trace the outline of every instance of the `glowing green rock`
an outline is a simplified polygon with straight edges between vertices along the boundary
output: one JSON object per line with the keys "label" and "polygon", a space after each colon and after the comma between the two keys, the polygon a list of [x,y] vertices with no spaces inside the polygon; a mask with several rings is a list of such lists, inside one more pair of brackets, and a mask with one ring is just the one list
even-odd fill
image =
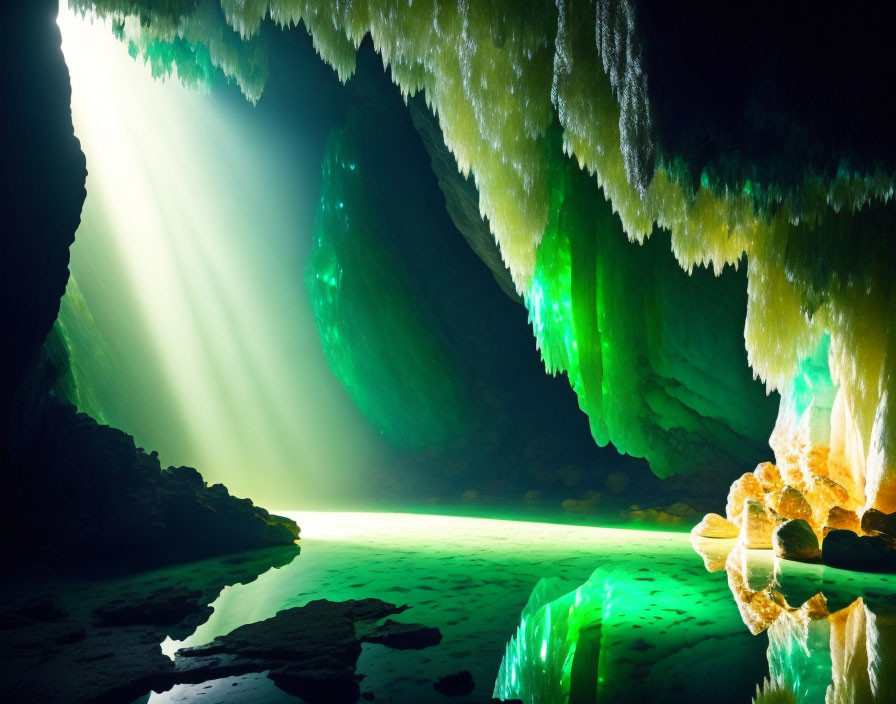
{"label": "glowing green rock", "polygon": [[599,444],[610,442],[621,451],[648,459],[654,472],[661,476],[702,469],[715,469],[760,457],[773,421],[775,404],[751,378],[742,344],[742,322],[746,304],[743,278],[731,272],[717,278],[702,270],[687,276],[672,258],[663,233],[657,232],[640,247],[628,243],[618,218],[591,179],[557,149],[550,149],[548,177],[551,187],[551,216],[537,254],[535,272],[525,297],[531,323],[548,372],[566,372]]}
{"label": "glowing green rock", "polygon": [[364,170],[359,162],[351,126],[332,132],[322,165],[322,192],[315,219],[312,248],[305,274],[306,285],[311,299],[321,340],[330,368],[371,423],[394,445],[414,447],[445,444],[457,438],[463,427],[463,387],[460,374],[442,338],[438,322],[418,295],[390,251],[386,235],[364,188]]}

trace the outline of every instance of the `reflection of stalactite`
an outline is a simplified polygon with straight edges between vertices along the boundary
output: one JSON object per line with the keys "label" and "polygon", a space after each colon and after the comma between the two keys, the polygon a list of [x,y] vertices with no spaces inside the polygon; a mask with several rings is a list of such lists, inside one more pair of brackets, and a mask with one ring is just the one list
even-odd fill
{"label": "reflection of stalactite", "polygon": [[822,582],[819,574],[799,573],[790,581],[780,573],[781,564],[773,561],[768,553],[746,550],[732,541],[695,539],[694,546],[703,557],[708,569],[713,572],[727,552],[725,567],[731,591],[744,623],[753,635],[768,632],[769,682],[760,688],[755,702],[795,701],[804,704],[823,702],[829,704],[882,703],[896,701],[896,669],[891,661],[896,655],[896,618],[891,607],[870,604],[860,596],[842,608],[830,610],[831,603],[844,603],[843,587],[831,586],[833,601],[829,601],[821,591],[807,599],[799,606],[791,606],[787,597],[806,593],[807,588]]}

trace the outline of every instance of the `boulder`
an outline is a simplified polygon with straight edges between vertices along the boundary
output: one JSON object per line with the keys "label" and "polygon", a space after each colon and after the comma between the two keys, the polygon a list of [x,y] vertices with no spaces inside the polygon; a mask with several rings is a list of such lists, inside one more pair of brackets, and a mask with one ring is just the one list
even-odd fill
{"label": "boulder", "polygon": [[831,530],[847,530],[858,534],[861,530],[861,523],[859,518],[855,511],[851,511],[838,506],[834,506],[829,510],[825,525],[826,531]]}
{"label": "boulder", "polygon": [[437,681],[433,684],[433,688],[438,692],[448,697],[459,696],[464,696],[470,694],[476,686],[471,672],[466,670],[439,677]]}
{"label": "boulder", "polygon": [[740,531],[737,525],[717,514],[713,513],[708,513],[691,531],[691,535],[696,537],[705,538],[731,539],[738,537]]}
{"label": "boulder", "polygon": [[300,607],[287,609],[264,621],[241,626],[205,645],[178,650],[175,661],[175,673],[169,683],[202,681],[252,672],[268,672],[268,677],[282,690],[313,704],[332,704],[355,702],[360,697],[359,678],[355,670],[364,642],[376,642],[390,647],[423,648],[438,643],[442,637],[411,638],[410,633],[422,634],[426,631],[439,631],[414,624],[398,624],[391,620],[379,627],[369,625],[379,619],[402,612],[406,608],[369,598],[339,602],[317,600]]}
{"label": "boulder", "polygon": [[867,534],[884,536],[890,538],[896,539],[896,512],[888,514],[873,508],[869,508],[864,513],[861,519],[861,530]]}
{"label": "boulder", "polygon": [[806,520],[800,519],[785,521],[774,529],[773,536],[773,544],[776,555],[781,558],[807,562],[819,560],[821,553],[817,538],[811,526]]}
{"label": "boulder", "polygon": [[747,500],[741,513],[740,539],[743,546],[749,549],[771,549],[774,525],[761,502],[753,500]]}
{"label": "boulder", "polygon": [[896,567],[896,551],[890,550],[887,541],[877,536],[860,536],[851,531],[843,530],[833,530],[825,538],[822,545],[822,562],[827,565],[848,569],[858,569],[872,571],[893,571]]}
{"label": "boulder", "polygon": [[858,502],[850,497],[849,492],[842,486],[828,477],[814,476],[807,492],[806,497],[815,510],[819,520],[823,519],[832,507],[837,506],[850,510],[854,510]]}
{"label": "boulder", "polygon": [[787,519],[795,520],[799,519],[808,522],[812,520],[812,509],[809,503],[800,491],[787,484],[781,491],[778,499],[776,511],[783,517]]}
{"label": "boulder", "polygon": [[746,473],[733,482],[729,491],[726,508],[726,518],[740,527],[743,513],[746,502],[750,500],[762,502],[764,493],[756,477],[751,473]]}

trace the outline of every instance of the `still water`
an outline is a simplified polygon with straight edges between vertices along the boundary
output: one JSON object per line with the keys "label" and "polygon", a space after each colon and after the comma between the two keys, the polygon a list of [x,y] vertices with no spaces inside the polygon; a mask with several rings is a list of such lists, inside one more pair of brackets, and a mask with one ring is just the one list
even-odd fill
{"label": "still water", "polygon": [[[225,587],[214,602],[212,616],[183,641],[166,640],[162,649],[171,654],[179,647],[202,644],[235,628],[318,598],[336,600],[373,597],[412,607],[399,618],[438,627],[444,633],[441,645],[421,651],[397,651],[366,644],[357,670],[364,675],[362,691],[375,692],[377,701],[416,703],[443,699],[431,687],[440,675],[470,669],[477,687],[465,701],[488,702],[493,696],[533,702],[669,701],[732,702],[758,700],[813,702],[895,701],[891,653],[896,652],[896,589],[892,577],[851,573],[826,567],[777,562],[766,552],[733,550],[733,541],[714,541],[698,553],[685,533],[399,513],[284,512],[302,525],[302,554],[287,565],[271,569],[249,584]],[[243,678],[236,689],[229,680],[180,687],[148,698],[153,703],[213,698],[225,702],[238,689],[242,700],[250,693],[265,701],[293,701],[260,675]]]}

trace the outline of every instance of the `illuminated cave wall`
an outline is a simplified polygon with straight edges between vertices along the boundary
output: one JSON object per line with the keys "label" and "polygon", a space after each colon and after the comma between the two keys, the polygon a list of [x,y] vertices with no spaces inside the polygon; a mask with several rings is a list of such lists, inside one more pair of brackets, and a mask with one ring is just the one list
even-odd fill
{"label": "illuminated cave wall", "polygon": [[[475,177],[482,214],[487,218],[518,290],[531,301],[550,253],[553,192],[550,173],[561,149],[594,177],[589,187],[596,204],[607,197],[630,240],[644,242],[657,226],[668,231],[674,256],[688,273],[703,265],[718,273],[728,265],[746,265],[748,298],[744,335],[749,365],[770,389],[786,389],[826,332],[830,336],[829,369],[840,396],[834,421],[848,438],[844,459],[861,492],[859,504],[896,510],[896,479],[892,459],[896,430],[887,399],[894,391],[892,310],[896,295],[889,269],[893,146],[888,140],[893,100],[881,85],[886,21],[828,8],[804,20],[795,11],[776,14],[779,23],[763,22],[763,7],[667,17],[650,4],[611,0],[564,2],[401,3],[383,0],[321,6],[301,1],[221,2],[222,14],[207,0],[185,17],[123,1],[79,2],[122,19],[122,35],[130,40],[135,54],[160,60],[162,47],[189,41],[191,62],[201,55],[235,79],[252,100],[263,88],[263,71],[242,56],[260,57],[259,26],[267,16],[283,26],[305,22],[321,55],[345,80],[352,74],[356,49],[368,32],[404,94],[423,92],[462,171]],[[836,102],[817,100],[848,79],[850,95]],[[703,49],[696,63],[664,62],[678,45],[686,58]],[[576,333],[575,344],[585,355],[601,342]],[[557,114],[563,143],[552,142],[548,130]],[[776,104],[806,104],[807,113],[791,113]],[[827,474],[827,466],[809,467],[810,474]],[[698,107],[694,120],[680,109]],[[834,113],[813,115],[819,104]],[[592,420],[600,440],[601,419]],[[726,118],[745,115],[744,125]]]}
{"label": "illuminated cave wall", "polygon": [[315,219],[312,248],[304,276],[330,368],[375,428],[395,446],[419,447],[450,444],[466,432],[469,421],[468,400],[459,361],[453,357],[440,324],[391,251],[390,241],[364,186],[365,171],[358,152],[358,134],[351,124],[330,134],[322,167],[322,192]]}

